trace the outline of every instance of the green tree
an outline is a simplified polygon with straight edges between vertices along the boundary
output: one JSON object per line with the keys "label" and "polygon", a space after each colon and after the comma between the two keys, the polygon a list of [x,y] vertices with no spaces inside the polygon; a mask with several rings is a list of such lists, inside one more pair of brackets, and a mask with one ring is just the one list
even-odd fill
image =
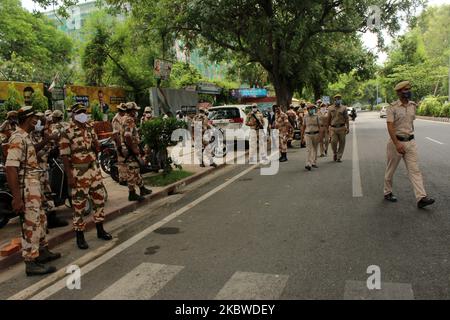
{"label": "green tree", "polygon": [[290,104],[294,91],[309,83],[309,76],[316,73],[311,64],[311,59],[320,60],[328,57],[315,52],[330,34],[339,37],[344,34],[354,34],[367,28],[367,20],[369,6],[378,5],[383,12],[388,13],[381,16],[381,25],[390,31],[399,30],[398,14],[403,11],[407,11],[422,3],[422,0],[403,0],[399,1],[377,0],[352,1],[330,0],[316,1],[294,0],[288,1],[258,0],[205,0],[201,1],[189,0],[151,0],[143,2],[138,0],[108,0],[111,4],[120,5],[130,3],[137,20],[150,32],[155,32],[164,37],[168,33],[178,36],[183,36],[186,43],[197,45],[205,43],[212,52],[218,54],[227,49],[246,57],[247,61],[258,62],[268,73],[270,81],[274,86],[279,104],[286,106]]}
{"label": "green tree", "polygon": [[40,90],[36,90],[32,95],[31,99],[32,101],[31,103],[33,107],[37,110],[41,112],[45,112],[48,108],[48,100],[43,94]]}

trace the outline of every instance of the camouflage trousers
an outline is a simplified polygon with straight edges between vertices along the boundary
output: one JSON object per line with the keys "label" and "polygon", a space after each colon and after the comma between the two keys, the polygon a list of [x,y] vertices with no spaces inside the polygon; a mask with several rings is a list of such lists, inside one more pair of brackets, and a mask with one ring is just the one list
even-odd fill
{"label": "camouflage trousers", "polygon": [[138,162],[136,161],[131,160],[124,163],[126,173],[125,174],[125,179],[128,183],[128,187],[130,192],[134,192],[136,187],[140,187],[144,186],[144,183],[142,177],[140,173],[140,166]]}
{"label": "camouflage trousers", "polygon": [[194,151],[195,155],[198,160],[200,164],[210,165],[214,162],[213,158],[213,154],[212,145],[208,144],[210,142],[202,141],[202,145],[194,145],[195,150]]}
{"label": "camouflage trousers", "polygon": [[46,237],[47,219],[41,204],[42,199],[41,192],[40,174],[35,176],[29,176],[24,179],[25,184],[24,189],[24,200],[25,207],[22,223],[22,228],[23,232],[22,239],[22,255],[25,261],[31,261],[39,256],[39,248],[48,246]]}
{"label": "camouflage trousers", "polygon": [[279,148],[280,152],[286,153],[287,151],[287,144],[289,136],[289,132],[287,131],[281,131],[280,129],[279,134]]}
{"label": "camouflage trousers", "polygon": [[40,181],[41,181],[42,201],[42,205],[45,212],[49,212],[55,209],[55,205],[53,200],[51,194],[52,193],[49,180],[48,165],[43,166],[41,165],[42,169],[46,171],[41,175]]}
{"label": "camouflage trousers", "polygon": [[73,222],[74,230],[79,231],[84,231],[86,224],[83,218],[88,199],[91,199],[92,203],[93,219],[95,223],[104,222],[104,210],[105,198],[104,187],[100,170],[95,162],[93,162],[88,165],[74,165],[72,173],[75,179],[75,187],[71,190],[72,200],[72,206],[74,210]]}
{"label": "camouflage trousers", "polygon": [[127,181],[126,176],[127,178],[127,167],[125,163],[124,164],[125,158],[119,155],[118,156],[118,160],[117,164],[118,168],[119,180],[120,182],[125,181]]}

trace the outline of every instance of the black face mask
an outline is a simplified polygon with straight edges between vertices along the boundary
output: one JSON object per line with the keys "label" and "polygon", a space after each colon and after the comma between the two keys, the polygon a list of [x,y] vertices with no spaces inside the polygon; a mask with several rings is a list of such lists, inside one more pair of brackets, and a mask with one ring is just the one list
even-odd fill
{"label": "black face mask", "polygon": [[9,119],[10,123],[16,125],[18,124],[18,119],[14,118],[10,118],[12,119]]}
{"label": "black face mask", "polygon": [[410,100],[412,99],[412,92],[410,91],[406,91],[408,92],[403,92],[402,95],[403,98]]}

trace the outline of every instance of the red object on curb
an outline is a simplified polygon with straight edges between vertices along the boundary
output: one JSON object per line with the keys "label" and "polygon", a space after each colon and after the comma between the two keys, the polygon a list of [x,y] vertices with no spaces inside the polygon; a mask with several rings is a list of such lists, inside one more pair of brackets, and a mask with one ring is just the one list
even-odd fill
{"label": "red object on curb", "polygon": [[0,256],[4,257],[7,256],[12,255],[12,254],[21,250],[21,244],[19,243],[20,244],[13,243],[14,239],[11,243],[1,248],[0,252]]}

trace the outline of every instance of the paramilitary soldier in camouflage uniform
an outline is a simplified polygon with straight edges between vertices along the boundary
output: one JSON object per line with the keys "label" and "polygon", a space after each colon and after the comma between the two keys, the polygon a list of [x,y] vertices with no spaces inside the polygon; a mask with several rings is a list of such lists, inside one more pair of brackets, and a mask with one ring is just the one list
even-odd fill
{"label": "paramilitary soldier in camouflage uniform", "polygon": [[117,106],[118,112],[111,121],[113,129],[113,139],[117,152],[118,161],[117,166],[118,166],[119,182],[120,185],[127,185],[126,176],[126,167],[124,162],[126,157],[122,153],[122,147],[121,147],[123,143],[121,138],[122,122],[126,114],[127,107],[126,107],[125,103],[122,103]]}
{"label": "paramilitary soldier in camouflage uniform", "polygon": [[[126,167],[126,173],[125,180],[128,182],[129,194],[128,201],[142,201],[145,195],[151,194],[151,190],[145,188],[143,179],[140,173],[140,151],[139,146],[140,140],[137,126],[136,125],[136,113],[140,108],[133,102],[129,102],[126,104],[127,110],[122,122],[121,134],[122,152],[125,157],[124,163]],[[139,187],[140,191],[140,195],[136,195],[136,187]]]}
{"label": "paramilitary soldier in camouflage uniform", "polygon": [[194,128],[194,140],[198,139],[195,135],[198,131],[198,134],[201,128],[201,135],[202,147],[195,145],[195,155],[200,162],[200,167],[205,167],[204,159],[208,159],[211,167],[217,167],[213,160],[212,151],[209,144],[210,141],[208,135],[205,135],[206,131],[211,128],[205,109],[200,109],[198,114],[194,116],[193,121]]}
{"label": "paramilitary soldier in camouflage uniform", "polygon": [[84,210],[89,197],[92,201],[93,205],[93,218],[96,225],[98,238],[106,240],[111,240],[112,236],[103,229],[105,195],[100,170],[96,161],[96,155],[99,149],[97,137],[93,127],[87,123],[88,119],[85,106],[81,104],[77,104],[72,107],[72,119],[68,127],[61,137],[60,142],[60,150],[68,180],[68,184],[71,188],[72,204],[74,210],[73,225],[76,232],[76,238],[77,244],[80,249],[87,249],[88,245],[84,237],[84,233],[86,222],[83,220]]}
{"label": "paramilitary soldier in camouflage uniform", "polygon": [[3,143],[7,143],[11,135],[16,129],[16,127],[18,123],[17,115],[17,111],[10,111],[7,113],[6,120],[1,124],[0,129],[0,144]]}
{"label": "paramilitary soldier in camouflage uniform", "polygon": [[62,256],[58,253],[53,253],[48,250],[48,245],[46,237],[46,227],[47,219],[41,204],[42,197],[40,177],[43,171],[39,166],[35,149],[31,140],[29,134],[36,126],[38,119],[43,114],[37,114],[31,106],[20,108],[18,114],[19,124],[17,129],[12,135],[9,141],[8,155],[5,166],[6,166],[7,180],[13,196],[12,206],[14,211],[20,215],[22,224],[22,253],[26,266],[26,274],[29,276],[47,274],[57,271],[55,267],[43,264],[56,259]]}
{"label": "paramilitary soldier in camouflage uniform", "polygon": [[279,129],[279,148],[281,155],[279,159],[280,162],[284,162],[288,161],[287,156],[287,145],[288,135],[292,127],[286,114],[286,113],[282,112],[280,107],[277,104],[272,107],[275,114],[275,121],[273,125],[273,129]]}
{"label": "paramilitary soldier in camouflage uniform", "polygon": [[287,111],[286,114],[291,125],[291,128],[289,129],[288,136],[287,147],[290,148],[294,148],[292,147],[292,143],[294,136],[294,129],[297,129],[297,115],[295,111],[294,110],[294,106],[291,105]]}
{"label": "paramilitary soldier in camouflage uniform", "polygon": [[328,125],[330,129],[331,143],[332,148],[334,155],[333,161],[342,162],[341,158],[342,158],[345,149],[346,139],[346,135],[350,133],[349,126],[349,118],[348,114],[347,107],[342,104],[342,96],[338,94],[334,96],[335,104],[330,106],[328,110]]}
{"label": "paramilitary soldier in camouflage uniform", "polygon": [[[250,127],[249,146],[249,163],[257,163],[258,145],[262,146],[262,150],[259,150],[261,157],[260,161],[267,161],[266,153],[267,153],[265,141],[264,128],[264,117],[262,113],[258,110],[258,106],[255,104],[252,105],[252,111],[249,112],[246,117],[246,125]],[[258,140],[261,138],[263,141]]]}
{"label": "paramilitary soldier in camouflage uniform", "polygon": [[47,215],[48,227],[49,229],[67,226],[68,223],[56,217],[55,206],[52,196],[51,197],[52,191],[50,186],[48,169],[49,169],[48,159],[51,151],[54,147],[56,142],[58,139],[58,135],[52,135],[49,128],[46,124],[47,119],[41,116],[34,130],[30,133],[30,137],[34,145],[37,155],[38,163],[43,172],[41,176],[42,206]]}

